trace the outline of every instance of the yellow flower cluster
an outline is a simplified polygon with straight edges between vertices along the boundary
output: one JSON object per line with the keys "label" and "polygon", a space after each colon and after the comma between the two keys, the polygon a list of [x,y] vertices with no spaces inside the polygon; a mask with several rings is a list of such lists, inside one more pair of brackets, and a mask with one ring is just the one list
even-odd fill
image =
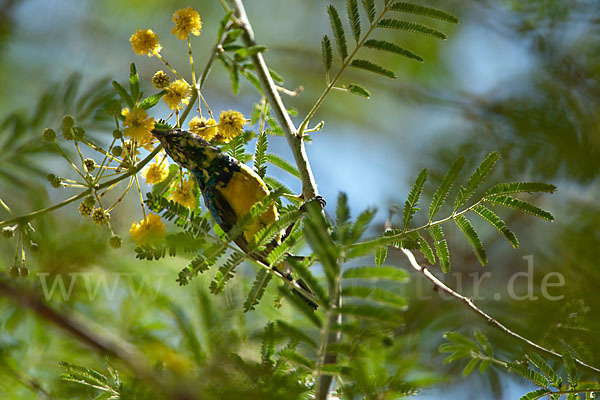
{"label": "yellow flower cluster", "polygon": [[155,162],[145,167],[141,172],[141,176],[146,179],[146,184],[155,184],[164,181],[168,177],[169,173],[169,166],[168,161],[164,160],[160,162]]}
{"label": "yellow flower cluster", "polygon": [[131,36],[129,40],[135,53],[142,55],[145,54],[150,57],[154,55],[159,53],[162,47],[158,42],[159,39],[157,34],[151,29],[137,29],[135,33]]}
{"label": "yellow flower cluster", "polygon": [[178,80],[171,83],[166,89],[166,94],[162,98],[171,110],[178,110],[182,108],[184,104],[188,104],[191,91],[189,84],[182,80]]}
{"label": "yellow flower cluster", "polygon": [[242,133],[243,126],[246,122],[244,116],[240,113],[236,111],[232,110],[231,110],[221,112],[218,127],[218,132],[220,136],[222,136],[225,142],[228,142],[235,137]]}
{"label": "yellow flower cluster", "polygon": [[176,24],[175,25],[172,30],[172,34],[176,36],[180,40],[185,40],[191,34],[199,37],[202,26],[202,22],[199,13],[192,8],[185,8],[176,11],[173,15],[172,21]]}
{"label": "yellow flower cluster", "polygon": [[194,179],[192,178],[185,180],[181,183],[173,183],[173,190],[168,198],[190,209],[194,209],[196,205],[196,199],[195,190],[196,184]]}
{"label": "yellow flower cluster", "polygon": [[146,219],[142,220],[138,223],[134,223],[132,224],[129,232],[133,240],[137,246],[142,246],[146,244],[155,244],[160,242],[166,235],[164,222],[162,222],[161,217],[155,214],[149,214]]}
{"label": "yellow flower cluster", "polygon": [[211,118],[207,120],[206,118],[200,118],[196,116],[190,120],[189,125],[190,131],[197,134],[207,141],[209,141],[215,137],[218,133],[218,129],[217,124],[215,120]]}
{"label": "yellow flower cluster", "polygon": [[151,132],[154,128],[155,124],[154,118],[148,116],[145,110],[136,107],[131,110],[128,108],[123,109],[122,114],[125,118],[123,125],[125,128],[122,133],[131,139],[136,141],[139,145],[148,145],[152,140]]}

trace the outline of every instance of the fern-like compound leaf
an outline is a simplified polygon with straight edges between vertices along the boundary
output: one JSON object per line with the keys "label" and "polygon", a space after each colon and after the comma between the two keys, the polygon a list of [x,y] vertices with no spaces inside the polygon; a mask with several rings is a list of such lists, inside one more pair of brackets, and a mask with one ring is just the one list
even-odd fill
{"label": "fern-like compound leaf", "polygon": [[338,12],[336,8],[332,5],[328,5],[328,12],[331,25],[336,42],[342,61],[346,59],[348,55],[348,51],[344,28]]}
{"label": "fern-like compound leaf", "polygon": [[395,73],[392,71],[384,68],[367,60],[361,59],[353,59],[350,66],[368,71],[385,76],[394,80],[396,77]]}
{"label": "fern-like compound leaf", "polygon": [[385,51],[415,60],[420,62],[424,61],[423,57],[405,48],[388,41],[383,40],[369,39],[364,43],[364,47]]}
{"label": "fern-like compound leaf", "polygon": [[359,11],[358,4],[358,0],[346,0],[347,11],[350,24],[354,38],[357,43],[360,39],[361,31],[361,24]]}
{"label": "fern-like compound leaf", "polygon": [[446,200],[448,194],[452,187],[453,183],[456,179],[465,162],[464,156],[460,156],[452,165],[442,180],[439,187],[435,192],[432,198],[429,210],[429,220],[431,221],[440,209]]}
{"label": "fern-like compound leaf", "polygon": [[497,152],[492,152],[487,156],[469,178],[467,181],[466,186],[461,186],[454,205],[454,209],[456,210],[472,197],[476,190],[491,171],[501,155]]}
{"label": "fern-like compound leaf", "polygon": [[327,35],[324,35],[322,40],[321,43],[322,54],[323,66],[326,74],[330,71],[332,64],[332,60],[333,58],[331,41]]}
{"label": "fern-like compound leaf", "polygon": [[445,34],[433,28],[417,23],[394,19],[383,19],[378,22],[377,27],[407,31],[408,32],[418,33],[444,40],[447,38]]}
{"label": "fern-like compound leaf", "polygon": [[526,201],[509,196],[496,196],[485,200],[493,204],[501,205],[507,207],[511,208],[545,219],[549,221],[553,221],[554,217],[551,213],[536,206]]}
{"label": "fern-like compound leaf", "polygon": [[427,17],[441,20],[446,22],[455,23],[455,24],[459,22],[458,18],[452,14],[442,10],[425,6],[403,2],[396,2],[388,9],[395,11],[419,15]]}
{"label": "fern-like compound leaf", "polygon": [[467,218],[460,214],[454,221],[465,237],[469,242],[472,245],[475,255],[483,267],[487,264],[487,256],[483,247],[483,245],[478,235],[472,225]]}
{"label": "fern-like compound leaf", "polygon": [[423,189],[424,184],[427,178],[428,170],[426,169],[421,170],[414,183],[406,201],[404,205],[403,216],[403,225],[405,230],[407,228],[414,215],[418,209],[418,202]]}
{"label": "fern-like compound leaf", "polygon": [[519,243],[514,233],[508,228],[503,220],[496,214],[491,210],[483,205],[479,204],[474,207],[473,211],[485,220],[503,235],[511,245],[515,248],[519,248]]}
{"label": "fern-like compound leaf", "polygon": [[440,225],[434,225],[429,228],[430,235],[434,241],[434,245],[435,251],[439,260],[441,269],[445,273],[449,272],[450,268],[450,258],[448,246],[442,229]]}

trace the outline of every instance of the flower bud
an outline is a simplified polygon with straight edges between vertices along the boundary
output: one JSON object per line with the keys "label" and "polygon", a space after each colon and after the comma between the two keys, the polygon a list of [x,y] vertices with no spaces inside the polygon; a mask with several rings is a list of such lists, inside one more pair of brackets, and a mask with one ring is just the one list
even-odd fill
{"label": "flower bud", "polygon": [[9,271],[11,277],[18,277],[19,275],[19,268],[16,266],[12,266]]}
{"label": "flower bud", "polygon": [[122,243],[122,240],[120,236],[118,235],[113,235],[109,240],[109,244],[111,247],[116,249],[121,247]]}
{"label": "flower bud", "polygon": [[94,160],[90,158],[86,158],[83,163],[85,168],[87,172],[91,172],[95,169],[96,165],[95,160]]}
{"label": "flower bud", "polygon": [[56,138],[56,133],[53,129],[49,128],[45,128],[43,132],[43,139],[48,142],[54,142]]}
{"label": "flower bud", "polygon": [[74,137],[77,140],[83,140],[83,139],[85,136],[85,131],[82,127],[78,126],[76,126],[72,128],[72,129]]}
{"label": "flower bud", "polygon": [[123,153],[123,148],[120,146],[114,146],[111,151],[113,156],[118,157]]}

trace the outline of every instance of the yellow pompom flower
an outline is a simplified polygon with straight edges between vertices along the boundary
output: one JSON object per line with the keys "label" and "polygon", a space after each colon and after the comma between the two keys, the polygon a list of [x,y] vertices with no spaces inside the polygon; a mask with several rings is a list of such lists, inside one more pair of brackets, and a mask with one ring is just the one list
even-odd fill
{"label": "yellow pompom flower", "polygon": [[155,162],[145,167],[141,172],[141,176],[145,179],[147,184],[155,184],[164,181],[168,177],[169,171],[169,166],[167,161],[163,160],[162,162]]}
{"label": "yellow pompom flower", "polygon": [[183,108],[183,104],[188,104],[191,92],[191,88],[185,81],[181,80],[176,80],[169,85],[166,89],[167,92],[162,98],[169,107],[169,108],[173,110],[177,110]]}
{"label": "yellow pompom flower", "polygon": [[150,57],[155,54],[159,53],[162,47],[158,42],[159,39],[157,34],[151,29],[137,29],[135,33],[131,36],[129,40],[135,53],[142,55],[145,54]]}
{"label": "yellow pompom flower", "polygon": [[199,37],[202,26],[202,22],[199,13],[192,8],[187,8],[177,10],[173,15],[172,21],[176,24],[175,25],[172,30],[172,34],[176,36],[180,40],[184,40],[191,34]]}
{"label": "yellow pompom flower", "polygon": [[173,190],[168,198],[190,209],[194,209],[196,204],[196,199],[195,190],[196,184],[195,180],[191,179],[187,179],[181,183],[177,183],[177,182],[173,184]]}
{"label": "yellow pompom flower", "polygon": [[132,111],[125,107],[121,113],[125,117],[125,121],[123,121],[124,130],[123,128],[123,134],[131,139],[136,141],[139,145],[148,145],[152,140],[152,134],[150,133],[154,127],[154,118],[150,117],[146,114],[146,110],[140,108],[134,107]]}
{"label": "yellow pompom flower", "polygon": [[160,216],[153,214],[148,214],[147,218],[137,223],[132,223],[130,230],[130,235],[137,246],[142,246],[146,244],[158,244],[165,236],[165,226]]}
{"label": "yellow pompom flower", "polygon": [[239,135],[242,131],[243,126],[246,122],[244,117],[241,113],[231,110],[226,111],[221,111],[220,118],[218,126],[218,131],[219,135],[223,137],[227,141]]}
{"label": "yellow pompom flower", "polygon": [[196,116],[189,122],[189,128],[191,132],[197,134],[205,140],[209,141],[217,135],[218,131],[217,124],[215,120],[211,118],[207,120],[206,118],[200,118]]}
{"label": "yellow pompom flower", "polygon": [[170,81],[169,77],[164,71],[160,70],[153,75],[152,82],[153,86],[158,89],[163,89],[165,88],[169,85]]}

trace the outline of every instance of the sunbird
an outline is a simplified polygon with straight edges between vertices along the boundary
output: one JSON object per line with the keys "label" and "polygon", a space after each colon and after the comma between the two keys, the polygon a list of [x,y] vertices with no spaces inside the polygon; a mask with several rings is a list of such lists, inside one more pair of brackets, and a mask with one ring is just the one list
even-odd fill
{"label": "sunbird", "polygon": [[[160,142],[168,155],[180,166],[190,171],[196,179],[206,206],[217,223],[225,232],[229,231],[239,219],[248,213],[254,204],[261,201],[270,193],[268,188],[260,176],[249,167],[223,152],[217,147],[190,131],[179,129],[163,130],[155,129],[151,132]],[[278,219],[278,212],[274,203],[268,210],[245,227],[243,233],[233,240],[241,250],[248,254],[250,240],[258,231],[274,222]],[[290,273],[284,273],[281,266],[273,266],[274,270],[288,279],[293,281]],[[265,255],[253,253],[252,257],[268,266]],[[318,305],[294,289],[310,306],[316,309]],[[311,292],[302,280],[297,280],[297,284],[304,289]],[[281,232],[274,240],[275,245],[280,243],[284,232]],[[322,205],[325,201],[318,197]]]}

